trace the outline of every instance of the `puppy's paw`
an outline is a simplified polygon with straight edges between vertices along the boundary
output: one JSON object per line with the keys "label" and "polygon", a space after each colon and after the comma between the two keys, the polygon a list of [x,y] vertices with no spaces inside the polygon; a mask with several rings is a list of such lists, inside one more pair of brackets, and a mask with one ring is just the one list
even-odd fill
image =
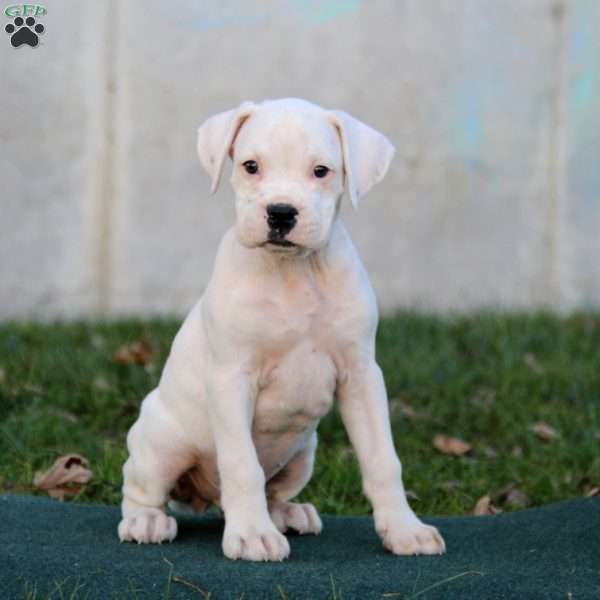
{"label": "puppy's paw", "polygon": [[152,508],[143,508],[129,516],[122,519],[118,527],[118,532],[121,542],[128,541],[134,541],[138,543],[161,543],[166,540],[170,542],[176,537],[177,531],[177,524],[174,518],[167,515],[161,510]]}
{"label": "puppy's paw", "polygon": [[422,523],[412,511],[400,510],[375,511],[375,527],[386,549],[395,554],[404,555],[427,554],[443,554],[445,550],[445,542],[436,528]]}
{"label": "puppy's paw", "polygon": [[317,511],[311,503],[279,502],[271,506],[270,513],[275,526],[283,533],[289,529],[294,529],[300,534],[313,534],[318,535],[322,530],[322,523]]}
{"label": "puppy's paw", "polygon": [[271,521],[267,519],[266,523],[255,524],[251,523],[245,524],[226,522],[222,546],[225,556],[231,559],[242,559],[256,561],[281,561],[289,556],[290,550],[288,540],[277,529]]}

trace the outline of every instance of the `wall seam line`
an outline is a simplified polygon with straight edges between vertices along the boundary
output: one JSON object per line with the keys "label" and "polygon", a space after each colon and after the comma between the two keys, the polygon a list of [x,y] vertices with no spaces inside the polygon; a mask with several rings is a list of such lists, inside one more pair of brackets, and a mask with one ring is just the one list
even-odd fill
{"label": "wall seam line", "polygon": [[549,301],[562,312],[566,309],[565,279],[563,255],[563,222],[566,199],[566,184],[567,170],[565,151],[568,124],[567,115],[568,89],[567,54],[568,18],[569,20],[568,0],[557,0],[552,6],[552,15],[554,20],[555,40],[555,67],[556,87],[553,96],[553,124],[549,150],[551,231],[549,237],[550,252],[549,271]]}
{"label": "wall seam line", "polygon": [[98,267],[97,276],[98,294],[97,307],[99,315],[106,317],[110,313],[112,282],[112,227],[114,214],[115,194],[115,105],[116,83],[116,33],[118,29],[118,2],[114,0],[107,0],[105,13],[103,58],[104,62],[103,79],[103,88],[104,98],[102,119],[102,156],[100,170],[102,174],[100,185],[100,193],[98,251]]}

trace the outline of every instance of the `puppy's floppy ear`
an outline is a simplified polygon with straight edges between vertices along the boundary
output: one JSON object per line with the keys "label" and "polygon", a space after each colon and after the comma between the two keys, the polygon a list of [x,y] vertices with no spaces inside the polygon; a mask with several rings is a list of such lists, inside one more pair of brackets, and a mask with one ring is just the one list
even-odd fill
{"label": "puppy's floppy ear", "polygon": [[251,102],[244,102],[238,108],[217,114],[206,120],[198,129],[197,146],[198,155],[201,163],[211,179],[211,194],[215,192],[218,187],[225,160],[227,155],[231,156],[232,146],[236,136],[244,122],[254,111],[255,105]]}
{"label": "puppy's floppy ear", "polygon": [[346,189],[354,208],[356,209],[360,198],[366,194],[373,186],[383,179],[387,171],[396,149],[385,136],[343,111],[335,110],[330,112],[331,120],[338,131],[341,143],[346,181]]}

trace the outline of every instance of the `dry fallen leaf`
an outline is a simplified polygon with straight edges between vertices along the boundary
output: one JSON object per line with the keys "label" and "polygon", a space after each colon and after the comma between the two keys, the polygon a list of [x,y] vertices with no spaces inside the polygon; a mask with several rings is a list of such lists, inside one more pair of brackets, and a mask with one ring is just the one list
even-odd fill
{"label": "dry fallen leaf", "polygon": [[496,490],[491,493],[492,499],[499,501],[503,501],[512,490],[515,489],[515,484],[511,482]]}
{"label": "dry fallen leaf", "polygon": [[444,454],[460,456],[469,452],[472,448],[471,444],[458,438],[444,435],[435,435],[433,442],[434,447],[439,451]]}
{"label": "dry fallen leaf", "polygon": [[600,496],[600,485],[595,481],[586,476],[578,483],[578,488],[582,493],[586,497]]}
{"label": "dry fallen leaf", "polygon": [[147,341],[137,341],[131,343],[122,345],[115,353],[112,360],[118,364],[131,364],[146,365],[151,361],[154,355],[154,349]]}
{"label": "dry fallen leaf", "polygon": [[503,512],[492,504],[490,495],[485,495],[478,500],[475,507],[473,511],[473,515],[478,516],[491,515],[495,515],[501,512]]}
{"label": "dry fallen leaf", "polygon": [[559,438],[560,436],[556,430],[546,423],[542,422],[537,422],[530,426],[530,430],[541,440],[550,442],[555,440]]}
{"label": "dry fallen leaf", "polygon": [[77,454],[69,454],[58,458],[48,470],[37,472],[34,477],[34,486],[43,491],[46,491],[51,497],[63,500],[65,495],[74,495],[80,491],[81,487],[85,484],[94,476],[89,467],[88,461],[84,457]]}
{"label": "dry fallen leaf", "polygon": [[499,489],[491,493],[490,496],[493,502],[503,506],[505,505],[509,507],[524,507],[530,505],[530,499],[523,491],[516,487],[515,483],[511,482]]}

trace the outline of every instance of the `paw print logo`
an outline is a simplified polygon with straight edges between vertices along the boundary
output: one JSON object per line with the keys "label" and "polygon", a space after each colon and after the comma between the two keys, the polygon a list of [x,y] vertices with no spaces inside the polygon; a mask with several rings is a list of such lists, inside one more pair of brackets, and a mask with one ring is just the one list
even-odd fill
{"label": "paw print logo", "polygon": [[16,17],[13,22],[6,25],[5,32],[11,35],[10,41],[12,46],[16,48],[24,44],[26,44],[32,47],[36,47],[39,42],[38,34],[42,34],[45,30],[44,26],[40,23],[37,23],[33,17],[29,17],[25,20],[21,17]]}

